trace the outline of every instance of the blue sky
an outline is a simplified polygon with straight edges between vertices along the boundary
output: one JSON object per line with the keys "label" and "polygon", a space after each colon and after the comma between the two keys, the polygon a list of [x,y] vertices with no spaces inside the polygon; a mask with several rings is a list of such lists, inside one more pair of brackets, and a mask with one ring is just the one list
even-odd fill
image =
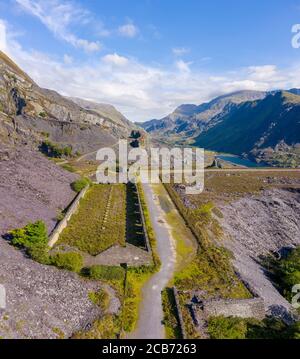
{"label": "blue sky", "polygon": [[0,0],[0,48],[6,52],[42,86],[54,89],[65,95],[83,97],[94,101],[114,104],[130,119],[136,121],[162,117],[182,103],[200,103],[220,94],[241,89],[265,90],[300,86],[300,50],[291,47],[292,25],[300,23],[300,1],[290,0],[254,0],[250,1],[224,0],[201,1],[197,0],[84,0]]}

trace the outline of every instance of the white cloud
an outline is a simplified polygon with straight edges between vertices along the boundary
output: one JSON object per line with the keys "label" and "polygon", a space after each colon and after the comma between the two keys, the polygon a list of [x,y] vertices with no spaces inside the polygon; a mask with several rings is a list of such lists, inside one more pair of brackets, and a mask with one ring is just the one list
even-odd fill
{"label": "white cloud", "polygon": [[4,21],[0,19],[0,50],[5,51],[6,51],[7,47],[6,34],[6,25]]}
{"label": "white cloud", "polygon": [[250,66],[249,69],[249,73],[251,78],[255,80],[266,80],[277,75],[277,67],[274,65],[266,65],[262,66]]}
{"label": "white cloud", "polygon": [[137,26],[136,27],[133,23],[129,23],[124,25],[118,28],[118,31],[120,35],[125,37],[132,38],[136,37],[139,32],[139,30]]}
{"label": "white cloud", "polygon": [[7,52],[40,86],[56,90],[64,95],[84,98],[103,103],[111,103],[119,109],[130,119],[134,121],[142,121],[152,118],[160,118],[171,112],[179,105],[183,103],[192,103],[199,104],[219,95],[234,91],[247,89],[260,90],[286,89],[300,86],[300,63],[283,69],[277,68],[273,65],[245,67],[222,73],[203,72],[194,67],[190,69],[190,64],[180,60],[172,67],[156,65],[146,65],[133,58],[126,58],[115,53],[104,56],[101,61],[82,63],[78,61],[66,64],[66,58],[58,61],[56,56],[52,58],[42,53],[22,49],[8,29],[6,33],[7,45]]}
{"label": "white cloud", "polygon": [[65,64],[69,65],[73,63],[73,58],[70,56],[66,54],[65,54],[63,58]]}
{"label": "white cloud", "polygon": [[191,69],[190,71],[190,65],[193,63],[189,62],[186,62],[182,60],[177,60],[175,64],[178,70],[184,73],[190,73]]}
{"label": "white cloud", "polygon": [[69,43],[76,48],[81,48],[88,52],[99,51],[101,47],[100,43],[96,41],[90,41],[86,39],[83,39],[75,35],[70,29],[71,26],[75,24],[80,25],[86,25],[90,20],[89,13],[85,10],[78,6],[73,4],[74,3],[58,0],[15,0],[23,10],[36,17],[57,37]]}
{"label": "white cloud", "polygon": [[124,66],[128,64],[129,60],[125,57],[121,56],[116,53],[112,54],[109,54],[103,57],[102,56],[102,61],[108,64],[111,64],[117,66]]}
{"label": "white cloud", "polygon": [[175,56],[181,56],[186,54],[190,52],[190,49],[183,47],[175,47],[177,48],[173,48],[172,51]]}

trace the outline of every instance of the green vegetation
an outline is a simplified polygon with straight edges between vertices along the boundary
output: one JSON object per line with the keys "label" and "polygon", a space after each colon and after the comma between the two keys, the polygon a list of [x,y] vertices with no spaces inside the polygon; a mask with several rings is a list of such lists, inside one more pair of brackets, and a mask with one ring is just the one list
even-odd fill
{"label": "green vegetation", "polygon": [[[253,149],[257,148],[257,142],[264,137],[264,140],[260,147],[265,149],[270,148],[274,148],[283,138],[287,144],[299,143],[300,125],[298,121],[299,115],[299,101],[300,97],[284,92],[278,92],[277,94],[268,96],[264,99],[260,101],[248,102],[242,104],[236,109],[223,117],[222,121],[215,126],[200,134],[196,140],[195,145],[220,152],[231,153],[235,154],[250,153]],[[289,105],[289,111],[285,110]],[[263,135],[268,132],[268,136]]]}
{"label": "green vegetation", "polygon": [[47,117],[47,114],[44,112],[40,112],[39,115],[40,117],[45,118]]}
{"label": "green vegetation", "polygon": [[12,230],[9,234],[11,238],[11,243],[15,246],[21,248],[25,248],[28,255],[33,259],[43,264],[48,264],[49,258],[47,253],[48,249],[47,242],[48,244],[48,237],[46,225],[43,221],[36,221],[38,222],[28,224],[24,227],[19,229]]}
{"label": "green vegetation", "polygon": [[144,194],[141,183],[137,183],[137,188],[139,195],[143,212],[144,216],[146,229],[148,236],[148,237],[152,251],[153,261],[156,268],[158,270],[161,264],[159,256],[157,250],[157,245],[155,236],[154,231],[152,227],[150,216],[146,202]]}
{"label": "green vegetation", "polygon": [[142,288],[149,278],[153,275],[155,268],[151,267],[142,266],[140,267],[136,267],[128,268],[127,272],[124,299],[121,317],[122,319],[122,327],[126,332],[130,332],[135,329],[138,318],[138,314],[139,306],[141,299],[141,292]]}
{"label": "green vegetation", "polygon": [[71,183],[71,186],[72,190],[78,193],[80,192],[92,182],[87,178],[81,178]]}
{"label": "green vegetation", "polygon": [[67,252],[65,253],[59,252],[55,254],[50,256],[50,263],[55,266],[59,268],[79,273],[81,270],[83,266],[83,260],[82,256],[78,253],[74,252]]}
{"label": "green vegetation", "polygon": [[28,224],[22,228],[13,230],[10,232],[12,244],[19,247],[29,248],[37,244],[46,244],[48,239],[47,234],[47,229],[45,223],[42,221],[36,221],[38,222]]}
{"label": "green vegetation", "polygon": [[38,221],[36,222],[27,224],[25,227],[11,231],[9,234],[11,238],[11,243],[19,248],[25,248],[28,255],[34,260],[42,264],[53,265],[58,267],[64,269],[76,272],[80,272],[83,265],[83,260],[81,254],[69,252],[65,253],[57,253],[53,255],[49,255],[48,238],[46,224],[42,221]]}
{"label": "green vegetation", "polygon": [[201,339],[201,336],[198,331],[197,331],[192,319],[188,305],[186,304],[190,299],[190,294],[186,292],[182,291],[178,291],[179,304],[182,316],[185,332],[188,339]]}
{"label": "green vegetation", "polygon": [[300,321],[290,326],[288,326],[278,319],[271,318],[267,318],[262,321],[260,321],[253,319],[245,319],[234,317],[230,317],[226,318],[222,316],[210,318],[208,322],[208,331],[211,339],[275,339],[279,340],[284,339],[300,339]]}
{"label": "green vegetation", "polygon": [[89,299],[96,305],[100,307],[103,312],[104,312],[108,309],[110,301],[110,296],[107,292],[107,291],[103,289],[100,289],[96,292],[90,292],[89,295]]}
{"label": "green vegetation", "polygon": [[125,271],[122,267],[114,266],[110,266],[96,265],[89,268],[89,277],[94,280],[98,280],[111,281],[111,280],[116,281],[120,281],[124,280]]}
{"label": "green vegetation", "polygon": [[75,339],[115,339],[119,338],[120,330],[120,321],[118,317],[114,315],[108,314],[100,319],[94,322],[92,328],[88,331],[81,331],[74,334],[72,338]]}
{"label": "green vegetation", "polygon": [[175,275],[174,284],[180,290],[196,289],[205,290],[207,298],[218,295],[224,298],[251,298],[250,294],[243,284],[238,278],[231,263],[232,254],[224,248],[213,244],[209,234],[213,233],[214,239],[221,239],[222,235],[222,230],[218,222],[212,215],[214,207],[213,203],[208,202],[201,205],[195,210],[190,209],[185,207],[176,191],[173,189],[172,185],[164,184],[167,190],[186,222],[198,241],[199,247],[196,257],[188,265]]}
{"label": "green vegetation", "polygon": [[165,327],[166,334],[166,338],[169,339],[181,339],[181,334],[179,321],[178,314],[176,308],[175,300],[173,290],[170,288],[166,288],[162,293],[162,303],[164,315],[163,323]]}
{"label": "green vegetation", "polygon": [[81,199],[78,211],[71,217],[67,227],[62,233],[57,244],[68,244],[92,255],[96,255],[116,244],[125,245],[126,213],[126,187],[122,184],[116,185],[94,185],[89,189],[84,198]]}
{"label": "green vegetation", "polygon": [[141,135],[140,131],[132,130],[130,137],[135,139],[139,139],[141,136]]}
{"label": "green vegetation", "polygon": [[247,331],[247,326],[246,322],[242,319],[236,317],[232,317],[226,318],[221,316],[219,317],[214,317],[209,319],[208,326],[208,332],[211,339],[245,339]]}
{"label": "green vegetation", "polygon": [[39,148],[41,152],[49,157],[58,158],[67,157],[71,157],[72,155],[72,147],[70,146],[60,147],[55,144],[51,143],[50,141],[46,140],[47,141],[43,141],[39,147]]}
{"label": "green vegetation", "polygon": [[76,170],[72,165],[68,164],[62,164],[61,167],[67,171],[73,173],[77,172],[76,171]]}
{"label": "green vegetation", "polygon": [[264,264],[269,270],[279,289],[286,298],[290,301],[295,294],[292,293],[292,289],[295,285],[300,283],[300,246],[290,251],[290,253],[285,257],[280,260],[276,260],[271,257],[266,259]]}

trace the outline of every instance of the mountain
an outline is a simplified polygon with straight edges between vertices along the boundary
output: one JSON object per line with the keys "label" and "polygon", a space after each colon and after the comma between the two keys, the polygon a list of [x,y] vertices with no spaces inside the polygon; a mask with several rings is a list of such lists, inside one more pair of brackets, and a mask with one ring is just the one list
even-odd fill
{"label": "mountain", "polygon": [[190,141],[197,136],[203,131],[217,123],[224,115],[228,113],[239,104],[249,101],[253,101],[258,99],[262,99],[266,96],[266,92],[252,91],[239,91],[218,97],[207,103],[204,103],[198,106],[190,104],[185,104],[180,106],[171,114],[160,120],[152,120],[138,124],[148,132],[160,137],[168,137],[174,141]]}
{"label": "mountain", "polygon": [[86,106],[83,100],[81,105],[76,103],[72,100],[64,97],[54,91],[41,88],[5,54],[0,51],[0,135],[4,142],[19,142],[37,144],[45,138],[62,146],[71,146],[73,150],[83,153],[95,150],[100,147],[113,145],[120,138],[127,138],[131,131],[135,126],[110,105],[100,105]]}
{"label": "mountain", "polygon": [[220,152],[230,153],[240,155],[244,154],[257,160],[262,160],[271,163],[280,155],[289,157],[296,166],[299,162],[300,126],[300,96],[294,94],[286,91],[278,91],[274,94],[270,94],[264,99],[241,104],[235,108],[222,118],[222,121],[218,123],[213,127],[202,133],[195,140],[195,145]]}
{"label": "mountain", "polygon": [[132,123],[121,113],[113,106],[108,104],[98,103],[78,98],[74,98],[70,97],[69,99],[81,107],[87,110],[93,111],[97,113],[102,117],[107,120],[112,121],[118,126],[129,128],[133,127],[133,123]]}

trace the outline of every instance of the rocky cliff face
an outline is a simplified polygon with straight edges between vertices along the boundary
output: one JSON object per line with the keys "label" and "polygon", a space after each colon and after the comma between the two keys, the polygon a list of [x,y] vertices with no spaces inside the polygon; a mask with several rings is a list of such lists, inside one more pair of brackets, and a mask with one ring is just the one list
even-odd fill
{"label": "rocky cliff face", "polygon": [[4,137],[7,130],[9,131],[9,139],[35,143],[45,137],[55,142],[67,145],[71,145],[74,151],[85,152],[99,148],[99,146],[108,146],[113,144],[120,138],[127,138],[133,126],[127,119],[120,118],[118,122],[108,116],[104,116],[93,110],[85,108],[64,97],[53,91],[40,88],[37,84],[15,64],[2,52],[0,54],[0,132]]}

